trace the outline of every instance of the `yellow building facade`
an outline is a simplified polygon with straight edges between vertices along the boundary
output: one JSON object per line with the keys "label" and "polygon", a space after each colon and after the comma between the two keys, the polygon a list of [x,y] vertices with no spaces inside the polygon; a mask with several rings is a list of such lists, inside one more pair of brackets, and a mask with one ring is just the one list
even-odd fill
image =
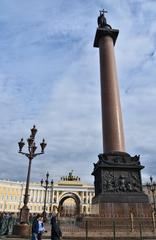
{"label": "yellow building facade", "polygon": [[[54,183],[52,187],[48,188],[47,192],[46,205],[46,212],[49,213],[54,210],[59,209],[61,213],[65,215],[76,214],[91,214],[91,209],[92,199],[94,195],[94,186],[81,182],[80,178],[72,176],[70,172],[69,175],[60,179],[60,181]],[[25,192],[25,182],[18,182],[6,180],[0,180],[0,212],[10,212],[17,213],[23,205],[23,200]],[[38,183],[30,183],[29,190],[29,201],[28,206],[31,213],[43,213],[43,208],[45,196],[45,189]]]}

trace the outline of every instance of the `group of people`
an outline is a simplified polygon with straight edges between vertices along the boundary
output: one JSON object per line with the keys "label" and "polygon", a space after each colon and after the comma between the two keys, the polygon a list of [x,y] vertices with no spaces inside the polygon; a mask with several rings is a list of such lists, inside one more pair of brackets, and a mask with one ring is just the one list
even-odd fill
{"label": "group of people", "polygon": [[[42,234],[46,231],[44,226],[43,217],[41,214],[38,214],[35,218],[32,224],[32,240],[42,240]],[[51,240],[60,240],[62,236],[62,234],[58,223],[56,217],[57,216],[53,214],[51,218]]]}
{"label": "group of people", "polygon": [[13,228],[14,224],[15,226],[16,220],[16,219],[13,213],[9,213],[1,212],[0,215],[0,236],[4,235],[8,235],[12,234]]}

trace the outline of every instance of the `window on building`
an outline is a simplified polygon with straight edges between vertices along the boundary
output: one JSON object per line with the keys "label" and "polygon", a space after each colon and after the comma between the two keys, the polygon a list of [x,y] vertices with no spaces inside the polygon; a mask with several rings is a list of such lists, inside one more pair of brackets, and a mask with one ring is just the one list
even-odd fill
{"label": "window on building", "polygon": [[83,209],[83,213],[86,213],[86,206],[84,206]]}

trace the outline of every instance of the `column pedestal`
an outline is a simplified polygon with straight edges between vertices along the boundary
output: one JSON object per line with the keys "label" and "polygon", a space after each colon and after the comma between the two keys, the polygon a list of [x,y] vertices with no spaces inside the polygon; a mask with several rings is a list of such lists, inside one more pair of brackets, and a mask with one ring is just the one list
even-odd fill
{"label": "column pedestal", "polygon": [[20,224],[15,225],[13,229],[13,235],[22,236],[29,236],[30,234],[30,225],[28,225],[29,221],[29,209],[27,205],[25,205],[21,208],[20,215]]}
{"label": "column pedestal", "polygon": [[26,224],[22,223],[24,224],[18,224],[14,226],[13,231],[13,235],[17,236],[20,237],[18,236],[25,237],[29,237],[31,234],[31,226],[25,223]]}
{"label": "column pedestal", "polygon": [[95,178],[95,196],[93,199],[92,214],[97,214],[101,216],[108,217],[130,217],[131,212],[136,217],[143,217],[151,216],[151,212],[149,203],[147,195],[144,194],[142,190],[141,175],[141,171],[144,167],[140,164],[139,157],[137,155],[133,157],[126,153],[117,152],[115,153],[100,154],[98,162],[94,166],[94,170],[92,174]]}

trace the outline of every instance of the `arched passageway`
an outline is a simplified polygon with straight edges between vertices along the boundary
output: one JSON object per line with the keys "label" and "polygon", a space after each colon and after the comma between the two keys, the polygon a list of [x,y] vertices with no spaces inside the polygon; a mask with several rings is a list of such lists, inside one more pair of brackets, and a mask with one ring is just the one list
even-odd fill
{"label": "arched passageway", "polygon": [[76,216],[80,214],[80,200],[76,194],[72,193],[67,193],[63,195],[59,203],[59,207],[58,209],[60,216],[65,217],[69,217]]}

